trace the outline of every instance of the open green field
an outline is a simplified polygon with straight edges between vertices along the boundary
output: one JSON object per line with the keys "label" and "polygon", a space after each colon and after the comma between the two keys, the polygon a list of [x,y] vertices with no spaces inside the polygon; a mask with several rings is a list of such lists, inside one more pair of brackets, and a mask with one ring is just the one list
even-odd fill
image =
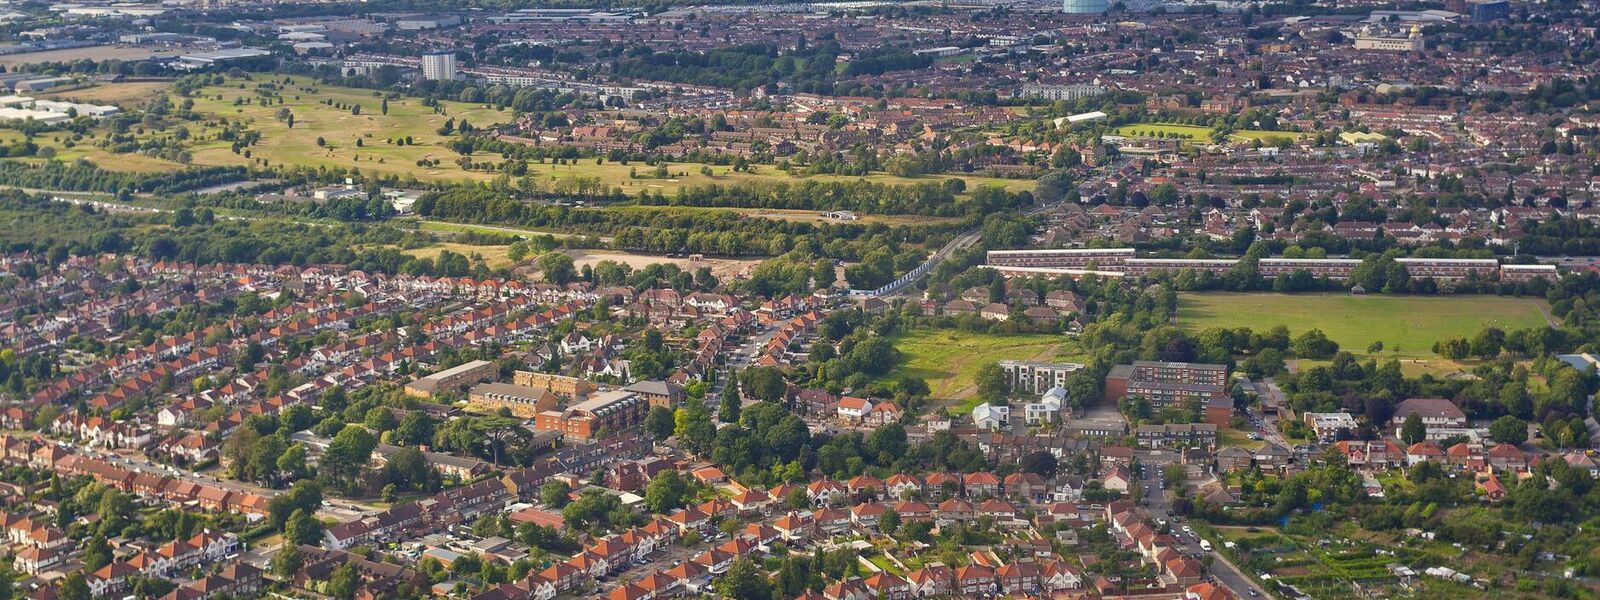
{"label": "open green field", "polygon": [[447,250],[470,257],[482,257],[486,265],[490,268],[510,267],[515,263],[508,256],[510,245],[472,245],[449,242],[440,242],[427,247],[405,250],[403,252],[414,257],[436,259],[443,251]]}
{"label": "open green field", "polygon": [[1162,123],[1138,123],[1118,127],[1115,132],[1120,135],[1138,137],[1172,137],[1199,142],[1208,142],[1213,129],[1209,127]]}
{"label": "open green field", "polygon": [[168,81],[150,81],[146,82],[130,82],[106,83],[60,90],[49,90],[37,96],[57,100],[116,105],[126,110],[137,109],[145,105],[148,100],[172,87],[172,83]]}
{"label": "open green field", "polygon": [[[255,81],[229,80],[224,85],[204,87],[194,95],[195,112],[245,122],[248,128],[261,132],[261,142],[251,149],[253,158],[266,159],[270,164],[308,167],[335,166],[420,179],[492,179],[493,173],[465,171],[455,164],[458,155],[443,146],[446,138],[436,132],[448,119],[465,120],[480,128],[512,120],[512,111],[459,102],[441,102],[439,112],[415,98],[390,99],[387,115],[381,111],[381,101],[373,91],[312,84],[308,78],[298,78],[281,89],[283,104],[261,102],[254,87],[268,77],[256,77]],[[209,165],[243,164],[247,160],[231,151],[229,141],[212,138],[198,142],[193,146],[194,163]],[[294,115],[293,127],[275,117],[281,108],[288,108]],[[361,114],[331,106],[324,101],[361,106]],[[439,166],[423,167],[415,164],[422,159],[440,160]],[[410,136],[412,144],[400,145],[391,141]],[[315,144],[319,137],[325,141],[325,147]]]}
{"label": "open green field", "polygon": [[[84,159],[108,170],[123,172],[149,172],[173,170],[183,167],[177,163],[137,153],[114,153],[95,146],[95,138],[90,137],[69,147],[65,141],[71,134],[67,132],[47,132],[34,137],[33,141],[42,148],[52,148],[55,153],[53,159],[68,162]],[[22,141],[25,137],[21,131],[9,129],[0,129],[0,143],[12,144]],[[37,158],[15,158],[7,160],[22,160],[34,163],[40,163],[47,159]]]}
{"label": "open green field", "polygon": [[969,411],[977,404],[975,396],[975,377],[980,368],[989,363],[1007,359],[1028,360],[1070,361],[1080,354],[1073,340],[1065,335],[1043,334],[1002,335],[951,330],[919,329],[893,336],[894,347],[904,355],[905,361],[891,372],[890,377],[911,376],[923,378],[930,386],[930,397],[946,404],[957,404],[950,409],[954,415]]}
{"label": "open green field", "polygon": [[[449,118],[464,119],[479,129],[513,120],[514,112],[477,104],[443,101],[438,112],[418,98],[391,98],[387,115],[381,111],[381,98],[372,90],[319,85],[304,77],[292,77],[277,90],[284,102],[263,102],[255,87],[265,81],[283,82],[286,77],[260,73],[249,79],[230,79],[221,85],[203,87],[193,98],[198,121],[176,123],[189,131],[185,145],[197,165],[242,165],[264,158],[270,166],[337,167],[428,181],[487,181],[498,173],[464,170],[455,162],[460,156],[445,146],[447,139],[436,132]],[[753,181],[868,181],[887,184],[911,184],[961,178],[970,190],[987,184],[1013,191],[1032,190],[1032,179],[1005,179],[963,174],[901,177],[879,172],[863,176],[816,175],[799,178],[769,165],[754,165],[748,172],[734,172],[731,166],[707,166],[697,163],[666,163],[666,176],[657,178],[655,166],[588,159],[560,165],[551,163],[530,165],[529,176],[543,190],[560,191],[581,185],[617,187],[630,194],[649,192],[673,193],[685,187]],[[146,172],[182,168],[177,162],[134,154],[114,154],[93,146],[106,132],[94,127],[72,148],[66,148],[60,134],[47,134],[34,140],[42,146],[54,146],[59,159],[85,158],[107,169]],[[102,84],[60,92],[52,97],[116,104],[135,110],[171,86],[163,81]],[[232,152],[231,142],[220,137],[223,122],[239,122],[262,136],[258,144],[249,148],[250,158]],[[171,137],[175,127],[162,131],[137,128],[130,133],[141,141]],[[294,114],[294,127],[276,117],[282,107]],[[362,106],[361,115],[328,103]],[[499,163],[498,155],[474,157],[481,162]],[[20,132],[0,130],[7,140],[20,137]],[[439,160],[439,165],[419,166],[418,160]],[[401,145],[394,141],[409,136],[413,143]]]}
{"label": "open green field", "polygon": [[[1214,129],[1210,127],[1167,123],[1136,123],[1117,127],[1115,134],[1132,137],[1158,137],[1175,138],[1194,143],[1210,143]],[[1238,130],[1229,135],[1235,141],[1249,141],[1260,140],[1264,142],[1270,142],[1282,139],[1292,140],[1302,136],[1299,132],[1260,130]]]}
{"label": "open green field", "polygon": [[1430,351],[1435,341],[1456,337],[1469,337],[1490,324],[1505,329],[1546,326],[1542,299],[1473,295],[1412,296],[1323,294],[1221,293],[1192,293],[1179,296],[1178,324],[1191,332],[1220,327],[1248,327],[1259,332],[1284,324],[1294,335],[1313,328],[1320,329],[1343,349],[1361,355],[1376,340],[1385,344],[1381,356],[1422,360],[1438,358]]}

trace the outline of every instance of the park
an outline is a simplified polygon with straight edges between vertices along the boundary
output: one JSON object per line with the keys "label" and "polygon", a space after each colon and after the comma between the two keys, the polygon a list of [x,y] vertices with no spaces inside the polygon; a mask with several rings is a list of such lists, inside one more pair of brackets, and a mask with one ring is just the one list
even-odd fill
{"label": "park", "polygon": [[1237,293],[1189,293],[1180,296],[1177,323],[1192,333],[1214,328],[1248,327],[1260,332],[1282,324],[1295,335],[1314,328],[1319,329],[1344,349],[1360,356],[1382,341],[1382,351],[1372,355],[1414,363],[1441,366],[1430,348],[1438,340],[1471,336],[1485,327],[1492,326],[1507,330],[1546,326],[1543,299],[1477,295],[1405,296],[1391,295]]}

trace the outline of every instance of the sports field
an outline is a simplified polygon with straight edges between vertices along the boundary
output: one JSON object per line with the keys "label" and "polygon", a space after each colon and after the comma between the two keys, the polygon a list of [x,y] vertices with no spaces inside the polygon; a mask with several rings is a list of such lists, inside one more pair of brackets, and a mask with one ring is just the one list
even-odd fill
{"label": "sports field", "polygon": [[1208,142],[1213,130],[1208,127],[1162,123],[1138,123],[1118,127],[1116,133],[1120,135],[1139,137],[1172,137],[1199,142]]}
{"label": "sports field", "polygon": [[975,397],[975,378],[982,365],[1009,359],[1071,362],[1077,351],[1072,339],[1064,335],[1042,334],[1003,335],[951,330],[919,329],[896,335],[892,340],[896,349],[904,355],[904,359],[887,379],[903,376],[922,377],[930,387],[930,397],[945,404],[959,403],[951,409],[952,414],[964,414],[977,404]]}
{"label": "sports field", "polygon": [[[1137,123],[1117,127],[1115,134],[1132,137],[1164,137],[1168,139],[1180,139],[1187,142],[1200,143],[1210,143],[1214,129],[1210,127],[1167,123]],[[1236,130],[1230,136],[1233,140],[1240,141],[1260,140],[1264,142],[1270,142],[1282,139],[1295,139],[1302,135],[1298,132],[1262,130]]]}
{"label": "sports field", "polygon": [[1260,332],[1282,324],[1296,335],[1312,328],[1320,329],[1344,349],[1361,356],[1374,341],[1384,342],[1383,356],[1429,360],[1437,358],[1431,351],[1433,343],[1441,339],[1471,336],[1488,324],[1506,329],[1546,326],[1541,299],[1475,295],[1410,296],[1326,294],[1202,293],[1180,295],[1178,323],[1187,330],[1196,331],[1219,327],[1247,327]]}

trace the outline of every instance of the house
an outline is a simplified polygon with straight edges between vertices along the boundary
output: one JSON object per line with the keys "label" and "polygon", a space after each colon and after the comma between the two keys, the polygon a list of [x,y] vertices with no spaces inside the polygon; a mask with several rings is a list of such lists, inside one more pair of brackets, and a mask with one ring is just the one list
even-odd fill
{"label": "house", "polygon": [[1004,480],[1004,488],[1008,496],[1033,501],[1042,501],[1048,490],[1048,486],[1043,477],[1036,473],[1026,472],[1016,472],[1006,476]]}
{"label": "house", "polygon": [[1303,416],[1306,426],[1314,432],[1318,440],[1323,443],[1329,443],[1335,441],[1341,433],[1346,434],[1357,429],[1358,425],[1351,413],[1343,412],[1320,413],[1312,412],[1305,412]]}
{"label": "house", "polygon": [[884,482],[890,498],[909,498],[922,493],[923,489],[922,483],[915,476],[902,473],[897,473]]}
{"label": "house", "polygon": [[1438,463],[1444,461],[1445,455],[1444,451],[1433,440],[1424,440],[1408,447],[1406,453],[1406,462],[1408,466],[1414,466],[1420,463],[1431,461]]}
{"label": "house", "polygon": [[861,420],[862,425],[868,427],[877,427],[897,422],[902,418],[903,412],[895,403],[888,401],[874,403]]}
{"label": "house", "polygon": [[978,427],[991,430],[997,430],[1008,426],[1010,414],[1010,406],[1000,405],[995,405],[985,402],[974,408],[972,414],[974,424]]}
{"label": "house", "polygon": [[967,474],[963,478],[962,484],[965,495],[969,497],[999,496],[1001,492],[1001,479],[992,473],[981,471]]}
{"label": "house", "polygon": [[1494,471],[1489,471],[1487,475],[1476,479],[1476,489],[1481,492],[1488,501],[1493,502],[1498,502],[1505,499],[1508,493],[1507,489],[1500,481]]}
{"label": "house", "polygon": [[1530,466],[1530,460],[1528,455],[1514,444],[1497,444],[1489,449],[1487,453],[1488,462],[1491,467],[1498,470],[1524,471]]}
{"label": "house", "polygon": [[1004,321],[1009,319],[1010,315],[1010,310],[1007,305],[999,303],[990,303],[982,308],[979,315],[984,319],[989,320]]}
{"label": "house", "polygon": [[836,409],[837,416],[840,422],[849,425],[861,423],[863,419],[873,407],[872,401],[864,398],[846,396],[839,399]]}
{"label": "house", "polygon": [[1046,391],[1037,402],[1028,403],[1025,407],[1025,421],[1029,426],[1057,422],[1060,418],[1062,407],[1067,403],[1067,390],[1060,386],[1055,386]]}
{"label": "house", "polygon": [[1110,470],[1103,478],[1103,486],[1105,489],[1123,492],[1127,492],[1129,488],[1134,482],[1132,475],[1124,468],[1118,466]]}
{"label": "house", "polygon": [[1436,441],[1456,435],[1468,426],[1468,420],[1463,411],[1448,399],[1438,398],[1409,398],[1399,403],[1390,422],[1391,428],[1397,436],[1406,419],[1413,414],[1418,415],[1427,432],[1427,439]]}
{"label": "house", "polygon": [[1217,452],[1215,456],[1216,465],[1219,470],[1229,472],[1249,469],[1252,464],[1253,456],[1250,451],[1238,446],[1227,446]]}
{"label": "house", "polygon": [[848,488],[838,482],[830,480],[821,480],[811,483],[806,487],[808,497],[814,506],[830,505],[844,500],[849,494]]}
{"label": "house", "polygon": [[955,571],[942,563],[927,563],[923,568],[908,573],[906,579],[915,598],[944,597],[953,594],[955,590]]}

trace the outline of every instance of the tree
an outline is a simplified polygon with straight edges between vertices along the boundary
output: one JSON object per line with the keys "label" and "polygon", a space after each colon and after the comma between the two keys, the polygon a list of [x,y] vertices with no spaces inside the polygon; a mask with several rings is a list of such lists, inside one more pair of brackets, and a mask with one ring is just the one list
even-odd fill
{"label": "tree", "polygon": [[1413,412],[1405,418],[1401,430],[1401,439],[1408,445],[1418,443],[1425,439],[1426,433],[1425,427],[1419,413]]}
{"label": "tree", "polygon": [[540,257],[537,262],[539,268],[543,273],[546,280],[557,285],[563,285],[575,279],[577,273],[572,258],[564,253],[552,252]]}
{"label": "tree", "polygon": [[686,450],[696,454],[706,454],[710,452],[717,434],[717,429],[711,421],[709,413],[702,402],[691,402],[675,411],[675,433]]}
{"label": "tree", "polygon": [[544,484],[540,488],[540,498],[542,503],[548,507],[557,508],[561,508],[565,506],[569,499],[570,488],[566,483],[559,481],[552,481]]}
{"label": "tree", "polygon": [[753,367],[744,370],[739,375],[744,392],[750,394],[753,399],[760,401],[779,402],[783,397],[787,384],[781,372],[773,367]]}
{"label": "tree", "polygon": [[431,490],[437,487],[440,482],[440,476],[417,447],[405,447],[394,453],[383,467],[384,481],[404,490]]}
{"label": "tree", "polygon": [[272,558],[270,564],[272,572],[281,578],[286,579],[299,570],[304,562],[298,546],[285,544]]}
{"label": "tree", "polygon": [[372,434],[362,427],[351,426],[341,429],[329,444],[319,463],[320,474],[332,483],[347,489],[353,485],[369,461],[372,452],[378,443]]}
{"label": "tree", "polygon": [[364,415],[364,425],[372,431],[381,433],[395,428],[398,424],[393,412],[386,407],[378,406],[371,409]]}
{"label": "tree", "polygon": [[1515,416],[1507,415],[1495,420],[1489,427],[1489,432],[1492,439],[1499,443],[1508,444],[1520,444],[1527,440],[1527,423]]}
{"label": "tree", "polygon": [[893,509],[885,509],[878,519],[877,524],[879,529],[883,534],[892,536],[899,529],[901,522],[900,514]]}
{"label": "tree", "polygon": [[1338,344],[1329,339],[1320,329],[1312,328],[1294,339],[1293,344],[1294,351],[1300,358],[1321,359],[1326,359],[1331,357],[1340,350]]}
{"label": "tree", "polygon": [[748,556],[744,556],[737,559],[725,574],[716,582],[715,587],[721,596],[741,600],[770,600],[772,596],[772,588],[761,566]]}
{"label": "tree", "polygon": [[975,377],[978,397],[986,402],[997,404],[1004,404],[1009,394],[1005,373],[996,362],[981,366]]}
{"label": "tree", "polygon": [[433,439],[435,431],[435,425],[431,417],[420,411],[412,411],[403,418],[398,426],[391,432],[390,437],[391,442],[396,445],[415,445],[428,443]]}
{"label": "tree", "polygon": [[88,547],[85,549],[82,559],[84,571],[93,573],[111,562],[113,558],[112,551],[104,536],[96,536],[90,540]]}
{"label": "tree", "polygon": [[57,592],[57,600],[92,600],[92,595],[85,578],[84,571],[80,569],[72,572],[63,580]]}
{"label": "tree", "polygon": [[657,441],[662,441],[674,434],[675,424],[674,413],[672,409],[661,406],[652,406],[646,416],[643,426],[644,431]]}
{"label": "tree", "polygon": [[684,505],[684,500],[689,490],[687,484],[677,471],[669,470],[660,473],[647,485],[644,497],[647,508],[653,513],[666,514]]}
{"label": "tree", "polygon": [[327,595],[337,600],[352,600],[361,585],[361,576],[353,563],[347,562],[335,568],[330,574],[325,589]]}
{"label": "tree", "polygon": [[296,509],[287,522],[284,531],[284,538],[286,543],[312,545],[320,543],[322,536],[322,525],[303,509]]}
{"label": "tree", "polygon": [[718,419],[723,423],[737,423],[739,420],[742,402],[735,379],[727,385],[719,401]]}
{"label": "tree", "polygon": [[1057,459],[1052,453],[1045,451],[1037,451],[1024,456],[1020,461],[1020,465],[1023,471],[1037,474],[1047,479],[1053,478],[1057,472],[1059,467]]}

